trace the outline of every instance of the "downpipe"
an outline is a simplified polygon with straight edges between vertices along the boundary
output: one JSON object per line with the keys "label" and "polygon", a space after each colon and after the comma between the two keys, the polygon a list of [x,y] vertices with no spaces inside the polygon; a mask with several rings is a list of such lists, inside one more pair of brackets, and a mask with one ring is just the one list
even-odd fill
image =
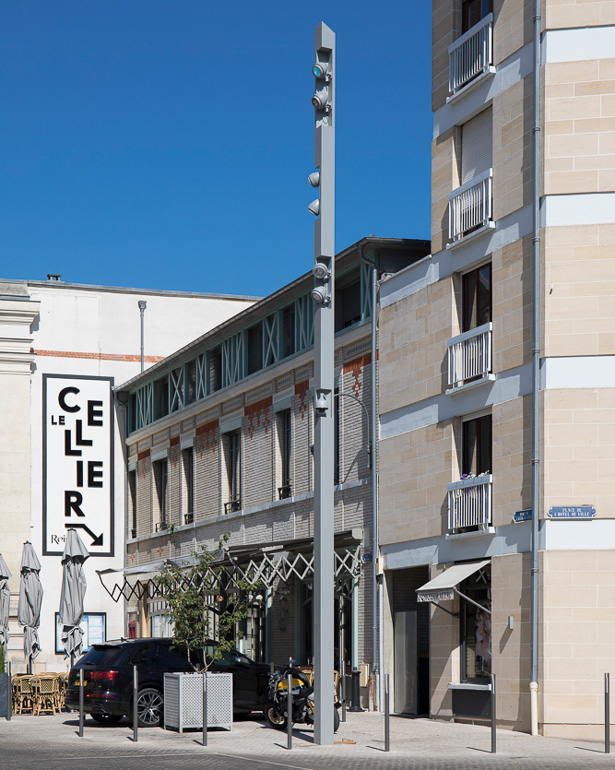
{"label": "downpipe", "polygon": [[540,436],[539,432],[540,406],[540,78],[541,56],[541,0],[534,0],[533,77],[532,181],[533,189],[533,228],[532,251],[533,289],[532,297],[533,311],[532,373],[533,377],[532,400],[533,417],[532,422],[532,517],[531,540],[531,633],[530,711],[531,735],[538,735],[538,560],[539,500]]}

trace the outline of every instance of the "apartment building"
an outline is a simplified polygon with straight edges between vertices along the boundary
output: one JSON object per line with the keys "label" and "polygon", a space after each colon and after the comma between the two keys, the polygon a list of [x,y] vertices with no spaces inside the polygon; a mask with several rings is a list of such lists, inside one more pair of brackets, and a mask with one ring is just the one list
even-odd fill
{"label": "apartment building", "polygon": [[26,671],[22,627],[17,623],[22,543],[31,541],[42,565],[40,576],[44,591],[39,632],[41,651],[33,665],[34,672],[66,668],[58,619],[62,579],[62,558],[66,527],[76,525],[91,556],[84,565],[88,583],[82,627],[86,643],[122,636],[124,629],[124,610],[110,602],[96,575],[96,570],[124,565],[124,460],[121,447],[125,421],[123,411],[117,411],[112,387],[141,371],[141,352],[146,370],[174,350],[252,304],[256,298],[213,294],[146,290],[78,284],[61,280],[60,275],[50,275],[48,280],[0,281],[0,423],[3,429],[0,450],[0,550],[11,571],[9,655],[15,672]]}
{"label": "apartment building", "polygon": [[[164,560],[189,557],[201,544],[215,549],[222,535],[229,533],[229,556],[240,569],[256,568],[261,581],[238,639],[240,650],[258,660],[282,662],[292,656],[299,665],[312,662],[313,505],[314,473],[313,343],[312,272],[289,284],[117,388],[116,397],[127,406],[128,420],[126,446],[128,503],[127,557],[125,569],[101,575],[112,597],[127,602],[127,634],[135,637],[170,633],[165,601],[152,580]],[[336,665],[358,666],[372,661],[372,492],[371,441],[372,335],[372,270],[392,274],[428,253],[429,242],[369,237],[337,255],[335,363],[336,367],[335,498]]]}
{"label": "apartment building", "polygon": [[568,0],[433,0],[432,254],[382,283],[380,319],[380,544],[385,596],[385,669],[395,673],[395,710],[449,719],[488,718],[492,672],[497,677],[497,713],[500,726],[552,735],[598,737],[603,715],[603,678],[615,658],[615,479],[613,475],[615,404],[615,323],[612,297],[615,283],[615,3]]}

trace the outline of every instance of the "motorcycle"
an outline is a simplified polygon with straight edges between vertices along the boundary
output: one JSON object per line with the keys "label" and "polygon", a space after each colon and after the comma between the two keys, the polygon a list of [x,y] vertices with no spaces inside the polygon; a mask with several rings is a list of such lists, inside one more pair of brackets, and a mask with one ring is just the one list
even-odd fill
{"label": "motorcycle", "polygon": [[[271,727],[281,730],[285,730],[287,726],[287,708],[288,676],[289,672],[292,677],[291,683],[292,703],[292,723],[304,723],[310,725],[314,725],[314,689],[305,673],[298,669],[290,667],[272,674],[269,679],[269,695],[265,710],[266,721]],[[340,722],[338,711],[341,705],[337,699],[334,704],[334,733],[338,730]]]}

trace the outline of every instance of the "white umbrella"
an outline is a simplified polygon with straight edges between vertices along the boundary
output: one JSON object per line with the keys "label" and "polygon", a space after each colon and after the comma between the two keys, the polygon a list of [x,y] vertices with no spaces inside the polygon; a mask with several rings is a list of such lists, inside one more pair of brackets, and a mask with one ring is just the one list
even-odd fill
{"label": "white umbrella", "polygon": [[10,592],[8,582],[12,574],[0,553],[0,645],[7,646],[8,642],[9,626],[9,614]]}
{"label": "white umbrella", "polygon": [[33,659],[38,656],[41,649],[37,630],[40,624],[40,614],[42,603],[43,591],[39,575],[41,566],[38,558],[31,543],[27,541],[24,545],[22,554],[20,592],[18,610],[18,623],[24,627],[24,653],[30,672]]}
{"label": "white umbrella", "polygon": [[65,547],[62,559],[63,568],[62,585],[59,614],[59,621],[62,626],[62,639],[66,656],[71,656],[71,663],[82,653],[83,632],[79,625],[82,619],[84,610],[84,600],[87,584],[83,568],[83,563],[90,555],[79,536],[76,530],[71,528],[67,530]]}

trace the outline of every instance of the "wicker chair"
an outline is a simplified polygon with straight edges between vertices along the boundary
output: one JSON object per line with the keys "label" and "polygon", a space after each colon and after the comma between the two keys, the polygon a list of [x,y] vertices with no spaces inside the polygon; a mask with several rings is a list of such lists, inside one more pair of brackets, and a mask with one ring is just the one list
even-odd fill
{"label": "wicker chair", "polygon": [[58,704],[59,711],[63,709],[65,705],[65,697],[68,681],[69,676],[68,672],[61,672],[58,675],[59,695]]}
{"label": "wicker chair", "polygon": [[32,681],[33,677],[29,675],[17,675],[12,677],[13,701],[13,713],[20,714],[27,712],[33,713],[34,707],[34,693],[32,687]]}
{"label": "wicker chair", "polygon": [[55,715],[59,709],[59,679],[57,675],[42,674],[33,678],[31,683],[34,694],[34,702],[33,715],[38,716],[42,712],[50,712]]}

